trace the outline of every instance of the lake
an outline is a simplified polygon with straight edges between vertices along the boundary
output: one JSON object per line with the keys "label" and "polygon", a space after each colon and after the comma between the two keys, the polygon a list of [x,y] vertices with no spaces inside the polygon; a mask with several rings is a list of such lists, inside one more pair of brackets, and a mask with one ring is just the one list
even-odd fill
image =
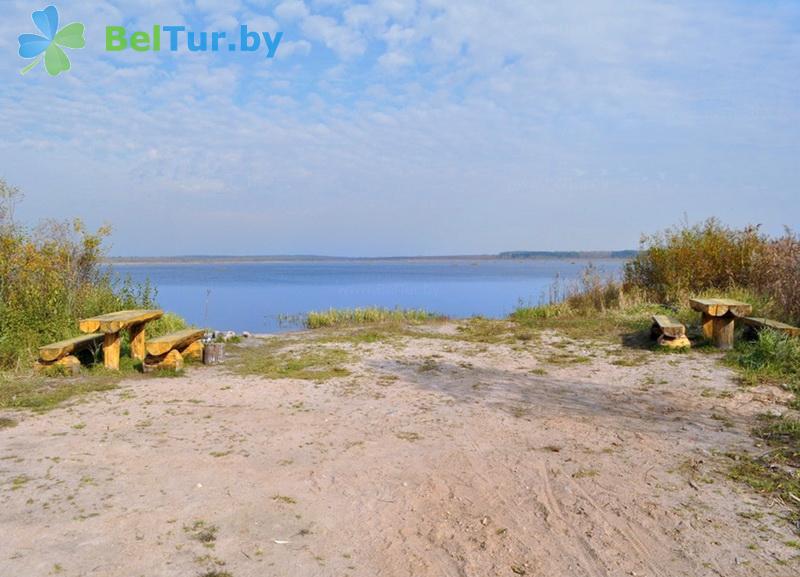
{"label": "lake", "polygon": [[[520,304],[539,304],[545,301],[556,277],[565,282],[576,279],[589,262],[585,260],[534,259],[505,259],[399,260],[290,261],[286,262],[176,264],[114,264],[114,270],[123,277],[129,275],[135,281],[149,280],[157,287],[159,305],[186,318],[192,324],[220,330],[248,331],[256,333],[289,331],[298,326],[279,321],[282,315],[298,315],[313,310],[375,306],[391,308],[419,308],[453,317],[483,316],[497,318],[506,316]],[[624,262],[620,259],[592,261],[603,273],[618,274]]]}

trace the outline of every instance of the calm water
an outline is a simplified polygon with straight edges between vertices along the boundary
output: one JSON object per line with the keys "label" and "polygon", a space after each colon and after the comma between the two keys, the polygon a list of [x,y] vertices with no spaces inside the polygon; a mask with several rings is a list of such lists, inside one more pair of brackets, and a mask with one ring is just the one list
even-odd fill
{"label": "calm water", "polygon": [[[420,308],[454,317],[477,315],[497,318],[507,315],[521,302],[535,304],[542,302],[557,275],[563,280],[575,279],[586,265],[586,261],[554,260],[454,260],[450,261],[352,261],[237,264],[179,264],[115,265],[116,271],[137,281],[148,279],[158,288],[158,301],[163,308],[177,313],[196,325],[222,330],[261,332],[278,332],[295,328],[279,324],[279,316],[305,313],[311,310],[373,306],[412,308]],[[606,273],[617,273],[622,265],[622,260],[601,260],[593,263]]]}

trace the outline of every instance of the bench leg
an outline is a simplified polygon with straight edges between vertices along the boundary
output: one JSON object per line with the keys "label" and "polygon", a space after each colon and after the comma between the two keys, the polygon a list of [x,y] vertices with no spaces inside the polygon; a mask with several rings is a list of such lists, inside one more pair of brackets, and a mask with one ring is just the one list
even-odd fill
{"label": "bench leg", "polygon": [[714,318],[706,313],[702,313],[702,329],[703,335],[705,339],[710,340],[713,338],[714,330],[713,328],[715,316]]}
{"label": "bench leg", "polygon": [[105,333],[104,338],[103,348],[104,364],[105,368],[113,370],[119,370],[119,363],[121,339],[119,333]]}
{"label": "bench leg", "polygon": [[129,329],[131,348],[131,358],[143,361],[145,358],[146,353],[145,348],[145,323],[132,325]]}
{"label": "bench leg", "polygon": [[715,317],[713,321],[713,339],[716,346],[721,349],[732,349],[734,342],[734,317],[722,316],[724,317]]}

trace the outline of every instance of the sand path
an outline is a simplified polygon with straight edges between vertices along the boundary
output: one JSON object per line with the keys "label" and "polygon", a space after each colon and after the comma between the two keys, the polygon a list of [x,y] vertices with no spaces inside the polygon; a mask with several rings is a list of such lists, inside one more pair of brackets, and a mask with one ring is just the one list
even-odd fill
{"label": "sand path", "polygon": [[489,345],[434,339],[406,339],[400,344],[341,345],[356,351],[351,376],[318,382],[232,375],[226,368],[193,367],[185,377],[132,382],[42,415],[21,415],[18,427],[0,431],[0,575],[17,577],[53,575],[182,576],[226,572],[233,576],[609,576],[798,575],[797,551],[783,543],[796,538],[777,507],[725,477],[722,451],[757,451],[747,431],[754,415],[777,405],[775,389],[739,389],[731,373],[706,354],[682,356],[635,353],[634,366],[622,366],[618,349],[570,343],[569,354],[591,354],[588,362],[557,364],[545,359],[566,346],[555,338],[523,346]]}

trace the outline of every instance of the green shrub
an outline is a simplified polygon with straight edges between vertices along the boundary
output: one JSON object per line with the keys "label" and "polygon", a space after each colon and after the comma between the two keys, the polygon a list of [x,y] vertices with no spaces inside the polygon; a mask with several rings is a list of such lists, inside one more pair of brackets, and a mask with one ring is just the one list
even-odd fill
{"label": "green shrub", "polygon": [[553,303],[536,306],[521,306],[514,310],[509,317],[509,319],[523,324],[541,320],[556,318],[572,314],[572,309],[565,303]]}
{"label": "green shrub", "polygon": [[641,252],[624,267],[624,287],[640,289],[650,300],[677,305],[685,302],[690,297],[707,290],[727,290],[737,287],[754,287],[756,264],[767,247],[767,238],[755,227],[747,227],[740,230],[729,228],[713,218],[696,225],[683,224],[652,235],[643,235],[640,244]]}
{"label": "green shrub", "polygon": [[146,325],[146,334],[147,338],[153,338],[188,328],[188,325],[184,319],[178,315],[170,312],[166,312],[161,318],[151,322]]}
{"label": "green shrub", "polygon": [[767,371],[773,374],[800,377],[800,340],[772,330],[766,329],[759,332],[757,340],[749,343],[742,343],[738,351],[738,364],[746,369]]}
{"label": "green shrub", "polygon": [[787,386],[796,392],[800,392],[800,339],[767,329],[759,332],[758,337],[755,341],[749,342],[740,341],[735,349],[729,356],[729,360],[745,371],[746,380],[757,382],[763,380],[783,380]]}
{"label": "green shrub", "polygon": [[729,228],[713,218],[694,225],[685,223],[656,234],[642,236],[640,253],[625,265],[623,286],[626,294],[638,290],[646,300],[677,306],[686,306],[690,297],[705,296],[737,298],[751,303],[759,315],[768,316],[787,322],[800,322],[800,239],[789,229],[779,238],[771,238],[760,232],[757,226],[748,226],[741,229]]}
{"label": "green shrub", "polygon": [[[155,308],[156,291],[149,283],[135,284],[129,279],[121,281],[113,276],[110,268],[102,265],[103,243],[111,230],[106,226],[94,232],[88,230],[80,220],[62,222],[46,221],[34,228],[23,227],[13,221],[14,208],[20,197],[18,190],[0,179],[0,368],[15,368],[31,364],[40,345],[78,335],[78,319],[118,310],[136,308]],[[156,334],[167,327],[183,323],[171,315],[147,328]]]}

